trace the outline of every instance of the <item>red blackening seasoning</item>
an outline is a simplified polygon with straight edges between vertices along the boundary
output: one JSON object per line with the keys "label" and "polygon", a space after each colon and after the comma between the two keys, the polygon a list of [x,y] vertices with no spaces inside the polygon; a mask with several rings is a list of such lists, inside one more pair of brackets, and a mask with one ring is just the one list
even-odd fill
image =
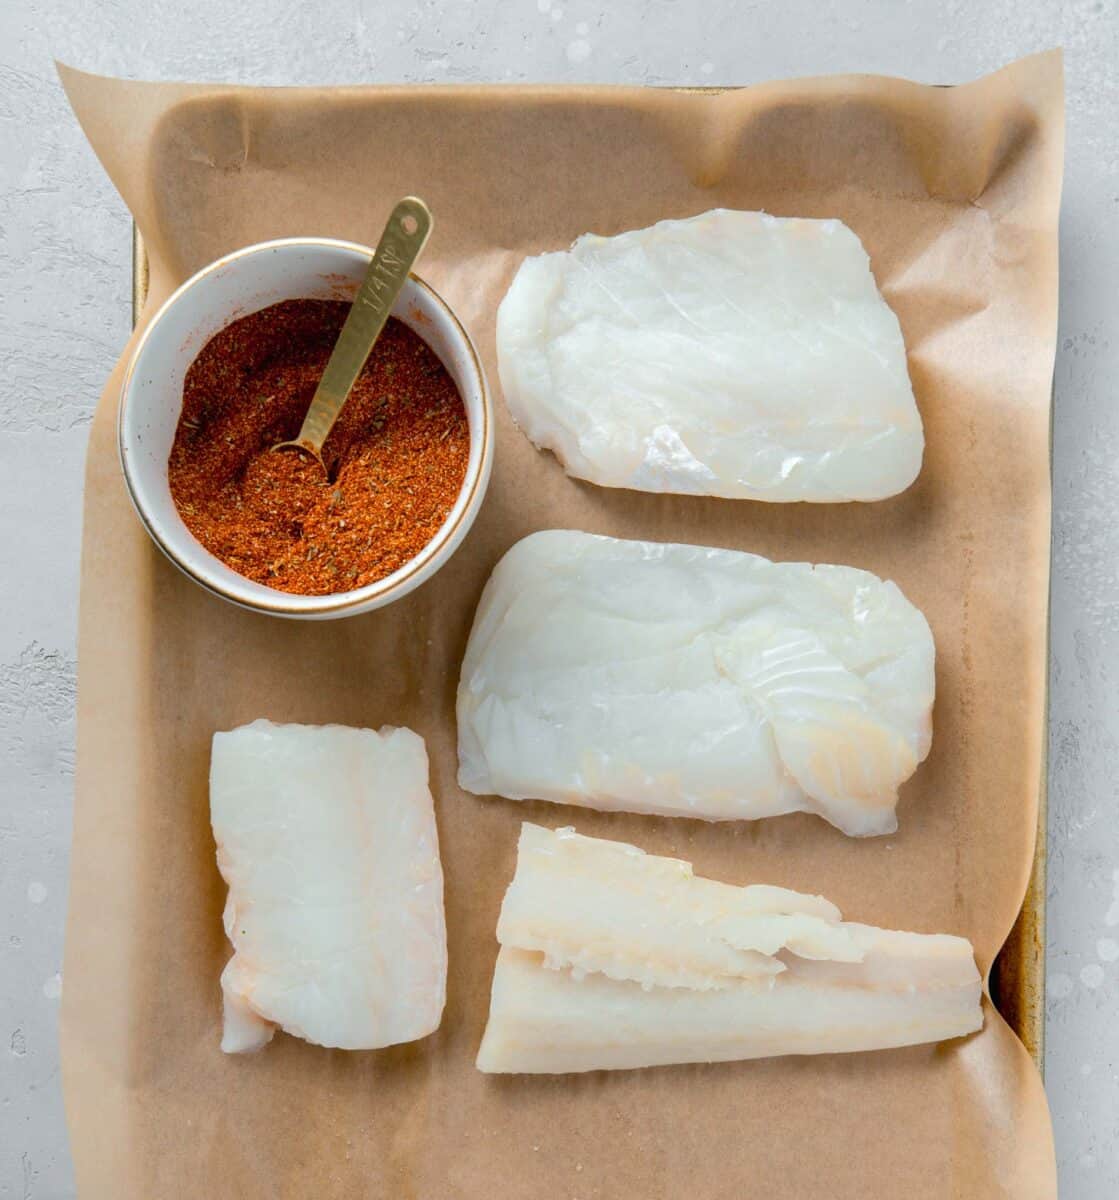
{"label": "red blackening seasoning", "polygon": [[275,589],[309,596],[347,591],[380,580],[408,562],[432,539],[452,509],[464,481],[469,451],[468,421],[460,394],[437,356],[417,334],[391,317],[323,448],[329,478],[310,457],[296,450],[271,453],[273,445],[296,437],[350,306],[344,302],[300,299],[282,302],[231,323],[207,343],[186,373],[181,414],[168,464],[170,490],[183,521],[203,546],[239,574]]}

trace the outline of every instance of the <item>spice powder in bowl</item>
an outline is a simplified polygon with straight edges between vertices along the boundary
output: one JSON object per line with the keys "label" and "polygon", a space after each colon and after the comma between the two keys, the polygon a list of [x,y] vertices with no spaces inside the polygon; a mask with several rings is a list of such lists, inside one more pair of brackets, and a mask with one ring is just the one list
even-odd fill
{"label": "spice powder in bowl", "polygon": [[386,577],[416,556],[434,537],[452,509],[464,481],[469,453],[468,419],[460,393],[437,356],[419,336],[399,320],[390,317],[322,450],[328,474],[309,456],[295,450],[271,452],[275,444],[296,437],[351,305],[344,302],[293,298],[234,321],[209,340],[186,373],[182,409],[167,467],[172,498],[186,526],[207,550],[241,575],[277,590],[304,595],[324,595],[357,589]]}

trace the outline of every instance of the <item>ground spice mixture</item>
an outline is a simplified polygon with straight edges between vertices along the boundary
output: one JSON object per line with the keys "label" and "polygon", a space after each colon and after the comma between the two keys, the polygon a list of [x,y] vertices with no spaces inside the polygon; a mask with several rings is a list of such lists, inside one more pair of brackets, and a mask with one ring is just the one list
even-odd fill
{"label": "ground spice mixture", "polygon": [[350,306],[344,302],[301,299],[282,302],[233,322],[207,342],[185,377],[182,411],[168,463],[170,490],[183,521],[204,547],[238,573],[278,590],[307,595],[331,594],[367,585],[390,574],[414,557],[433,538],[453,506],[464,481],[469,448],[468,422],[462,399],[440,360],[419,336],[398,320],[390,319],[323,448],[329,476],[308,456],[294,449],[272,454],[271,446],[296,437]]}

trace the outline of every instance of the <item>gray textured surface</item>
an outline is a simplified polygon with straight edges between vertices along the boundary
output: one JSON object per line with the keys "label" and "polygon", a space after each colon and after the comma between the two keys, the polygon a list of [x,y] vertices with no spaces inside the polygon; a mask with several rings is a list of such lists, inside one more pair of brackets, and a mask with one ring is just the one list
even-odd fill
{"label": "gray textured surface", "polygon": [[0,629],[0,1199],[59,1200],[73,1195],[59,1091],[56,1035],[73,766],[75,639],[82,469],[89,414],[128,329],[129,229],[126,215],[71,118],[50,66],[52,55],[93,70],[156,78],[210,78],[254,83],[521,80],[651,83],[746,83],[775,77],[860,69],[949,83],[977,76],[1020,54],[1061,44],[1067,51],[1069,138],[1062,238],[1061,336],[1056,379],[1048,1080],[1065,1198],[1109,1200],[1119,1193],[1119,1073],[1119,825],[1116,821],[1119,641],[1119,414],[1112,400],[1119,368],[1119,324],[1113,292],[1119,275],[1118,16],[1110,0],[991,0],[987,3],[805,0],[763,3],[679,0],[450,0],[412,3],[341,0],[154,5],[142,0],[8,0],[0,6],[0,576],[4,604]]}

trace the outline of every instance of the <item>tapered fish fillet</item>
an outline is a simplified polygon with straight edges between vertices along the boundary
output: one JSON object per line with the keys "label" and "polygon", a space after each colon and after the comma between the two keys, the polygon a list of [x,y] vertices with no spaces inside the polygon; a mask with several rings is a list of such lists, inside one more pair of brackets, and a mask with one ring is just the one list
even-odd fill
{"label": "tapered fish fillet", "polygon": [[613,237],[583,236],[569,250],[525,259],[498,311],[497,344],[501,384],[512,416],[534,444],[554,451],[570,474],[604,486],[773,501],[869,501],[894,495],[908,487],[920,471],[924,441],[898,320],[879,292],[859,238],[840,221],[778,218],[760,212],[715,210],[684,220],[671,220]]}
{"label": "tapered fish fillet", "polygon": [[505,897],[498,926],[500,948],[493,981],[490,1015],[476,1063],[485,1072],[559,1073],[775,1056],[881,1049],[962,1036],[981,1028],[980,980],[970,943],[962,937],[896,932],[841,921],[839,911],[822,898],[764,886],[737,887],[695,877],[689,863],[645,854],[634,846],[582,837],[569,828],[553,832],[527,823],[522,826],[515,877]]}
{"label": "tapered fish fillet", "polygon": [[929,752],[934,691],[934,644],[926,620],[894,584],[852,567],[778,563],[742,552],[613,539],[569,531],[546,531],[523,539],[502,558],[483,592],[465,656],[458,693],[459,783],[467,791],[601,808],[721,820],[758,818],[795,811],[813,811],[851,835],[885,834],[896,829],[897,790]]}
{"label": "tapered fish fillet", "polygon": [[229,889],[223,922],[234,951],[221,977],[224,1006],[223,1051],[253,1050],[270,1040],[277,1027],[313,1043],[344,1049],[372,1049],[424,1037],[438,1028],[444,1004],[447,964],[442,875],[424,740],[406,728],[365,729],[279,725],[261,720],[213,738],[210,781],[211,812],[219,869]]}

